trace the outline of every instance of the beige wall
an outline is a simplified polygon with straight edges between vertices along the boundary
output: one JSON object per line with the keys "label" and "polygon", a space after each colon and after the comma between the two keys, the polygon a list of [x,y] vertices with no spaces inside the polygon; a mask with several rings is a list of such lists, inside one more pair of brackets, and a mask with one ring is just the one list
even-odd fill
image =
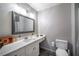
{"label": "beige wall", "polygon": [[[11,17],[11,11],[14,11],[18,13],[22,14],[26,16],[28,15],[26,11],[29,10],[29,12],[33,13],[36,21],[37,21],[36,18],[36,16],[37,12],[27,4],[25,3],[21,4],[23,3],[15,4],[17,3],[1,3],[0,6],[0,36],[9,35],[11,34],[11,22],[12,18],[11,20],[12,15]],[[37,28],[36,27],[35,32],[37,32]],[[37,25],[36,24],[36,26],[37,26]]]}
{"label": "beige wall", "polygon": [[[46,42],[45,42],[41,45],[47,49],[52,51],[53,47],[52,49],[52,45],[51,42],[57,40],[55,39],[59,39],[68,40],[71,45],[72,40],[71,42],[71,4],[61,4],[59,5],[58,5],[54,7],[44,10],[38,13],[38,31],[40,34],[44,34],[48,37],[47,38]],[[70,49],[72,49],[71,46]]]}

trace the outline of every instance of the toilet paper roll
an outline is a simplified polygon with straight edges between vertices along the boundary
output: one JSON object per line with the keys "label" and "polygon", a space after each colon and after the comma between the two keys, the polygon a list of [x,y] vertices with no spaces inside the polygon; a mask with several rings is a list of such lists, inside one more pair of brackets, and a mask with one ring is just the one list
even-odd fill
{"label": "toilet paper roll", "polygon": [[51,44],[54,48],[54,42],[51,42]]}

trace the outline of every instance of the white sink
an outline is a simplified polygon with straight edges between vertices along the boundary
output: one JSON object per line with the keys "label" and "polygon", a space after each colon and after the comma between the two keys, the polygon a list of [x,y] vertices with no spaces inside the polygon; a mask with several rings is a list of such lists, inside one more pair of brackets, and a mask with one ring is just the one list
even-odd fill
{"label": "white sink", "polygon": [[36,40],[39,38],[43,37],[39,35],[39,36],[34,35],[32,36],[25,37],[24,35],[24,37],[20,37],[16,39],[16,41],[23,40],[25,42]]}
{"label": "white sink", "polygon": [[24,42],[28,42],[32,40],[33,39],[24,39],[23,38]]}

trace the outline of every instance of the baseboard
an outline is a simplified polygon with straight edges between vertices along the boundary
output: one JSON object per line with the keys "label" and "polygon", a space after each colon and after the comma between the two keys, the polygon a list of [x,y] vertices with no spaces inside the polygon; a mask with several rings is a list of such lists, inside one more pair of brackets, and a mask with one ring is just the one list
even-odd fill
{"label": "baseboard", "polygon": [[51,52],[54,52],[55,54],[55,51],[51,49],[44,47],[39,47],[46,50],[47,50]]}

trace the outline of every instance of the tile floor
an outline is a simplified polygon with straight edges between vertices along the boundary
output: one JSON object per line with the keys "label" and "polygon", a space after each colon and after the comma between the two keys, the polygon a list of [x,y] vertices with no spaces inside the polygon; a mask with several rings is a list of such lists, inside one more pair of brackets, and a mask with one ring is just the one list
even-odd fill
{"label": "tile floor", "polygon": [[38,56],[55,56],[55,54],[56,53],[52,52],[42,49],[40,49],[40,55]]}

